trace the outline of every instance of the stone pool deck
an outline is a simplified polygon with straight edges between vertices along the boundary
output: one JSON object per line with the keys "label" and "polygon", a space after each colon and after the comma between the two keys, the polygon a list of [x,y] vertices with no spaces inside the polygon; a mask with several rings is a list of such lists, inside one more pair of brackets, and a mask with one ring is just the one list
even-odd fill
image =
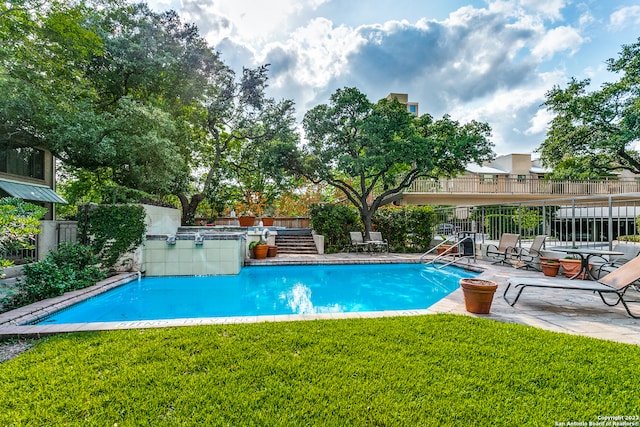
{"label": "stone pool deck", "polygon": [[[63,306],[115,286],[121,281],[135,279],[134,275],[112,278],[108,284],[102,283],[93,287],[6,313],[0,314],[0,339],[23,337],[36,337],[59,333],[86,331],[186,326],[212,324],[248,323],[268,321],[286,321],[320,319],[362,318],[450,313],[487,318],[503,322],[516,323],[558,332],[585,336],[631,344],[640,345],[640,319],[630,318],[622,306],[609,307],[602,303],[598,295],[585,292],[526,289],[515,307],[509,306],[502,297],[508,278],[515,276],[534,276],[543,277],[540,272],[517,269],[509,266],[496,266],[480,260],[460,265],[482,271],[479,278],[496,281],[499,285],[489,315],[477,315],[466,312],[460,288],[428,309],[421,310],[303,315],[260,316],[160,320],[152,321],[116,322],[64,325],[23,325],[25,319],[57,310]],[[265,260],[250,260],[247,265],[271,265],[392,263],[419,262],[419,256],[410,254],[385,254],[347,253],[327,255],[281,255]]]}

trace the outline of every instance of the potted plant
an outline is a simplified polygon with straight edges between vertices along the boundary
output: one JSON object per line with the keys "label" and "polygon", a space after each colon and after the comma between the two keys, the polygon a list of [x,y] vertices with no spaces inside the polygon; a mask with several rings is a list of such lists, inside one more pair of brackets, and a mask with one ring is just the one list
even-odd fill
{"label": "potted plant", "polygon": [[559,260],[557,259],[546,258],[544,259],[541,258],[541,265],[542,271],[545,276],[551,277],[555,277],[559,271],[560,265]]}
{"label": "potted plant", "polygon": [[[582,263],[581,258],[571,255],[559,260],[560,263],[563,269],[563,273],[566,277],[571,278],[577,275],[581,269]],[[576,278],[584,279],[587,275],[585,271],[581,276]]]}
{"label": "potted plant", "polygon": [[239,217],[238,216],[239,225],[243,227],[249,227],[254,225],[255,223],[256,217],[252,212],[248,211],[243,211]]}
{"label": "potted plant", "polygon": [[497,283],[493,281],[477,279],[465,278],[459,282],[462,289],[465,303],[465,307],[468,312],[479,314],[489,314],[494,294],[497,288]]}
{"label": "potted plant", "polygon": [[277,246],[273,245],[269,245],[268,248],[267,257],[275,257],[277,254]]}
{"label": "potted plant", "polygon": [[275,214],[273,207],[269,206],[265,211],[264,214],[261,219],[264,226],[272,226],[274,225],[275,217],[274,218]]}
{"label": "potted plant", "polygon": [[437,254],[440,255],[446,252],[446,254],[454,254],[458,252],[458,249],[456,245],[447,244],[443,244],[437,247]]}
{"label": "potted plant", "polygon": [[254,241],[249,244],[249,250],[253,255],[254,259],[263,259],[267,257],[269,246],[266,242],[261,240],[259,241]]}

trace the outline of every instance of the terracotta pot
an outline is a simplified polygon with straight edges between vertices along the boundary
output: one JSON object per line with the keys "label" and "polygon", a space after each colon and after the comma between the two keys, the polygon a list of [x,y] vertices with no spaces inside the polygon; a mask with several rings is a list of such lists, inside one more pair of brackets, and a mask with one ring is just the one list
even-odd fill
{"label": "terracotta pot", "polygon": [[269,245],[268,248],[267,257],[275,257],[277,254],[277,246]]}
{"label": "terracotta pot", "polygon": [[460,279],[460,285],[463,291],[465,307],[468,312],[479,314],[489,314],[494,294],[497,288],[497,283],[493,281],[477,279]]}
{"label": "terracotta pot", "polygon": [[256,259],[262,259],[266,258],[268,253],[269,245],[263,244],[258,245],[254,246],[253,251],[255,260]]}
{"label": "terracotta pot", "polygon": [[[452,245],[442,245],[437,248],[437,254],[440,255],[447,251],[447,254],[452,254],[457,253],[457,246]],[[452,247],[453,246],[453,249],[449,250],[448,249]]]}
{"label": "terracotta pot", "polygon": [[262,217],[262,222],[264,226],[273,226],[274,224],[275,218],[273,217]]}
{"label": "terracotta pot", "polygon": [[555,277],[557,274],[559,270],[560,266],[559,262],[551,263],[547,263],[549,262],[542,261],[541,264],[542,271],[545,276],[551,277]]}
{"label": "terracotta pot", "polygon": [[[559,261],[563,269],[563,273],[566,277],[570,278],[575,276],[579,271],[581,267],[581,259],[560,259]],[[576,277],[576,279],[587,279],[587,272],[584,272],[580,277]],[[589,265],[589,269],[592,267]]]}
{"label": "terracotta pot", "polygon": [[249,227],[254,225],[256,217],[254,216],[240,216],[239,218],[238,216],[239,225],[245,227]]}

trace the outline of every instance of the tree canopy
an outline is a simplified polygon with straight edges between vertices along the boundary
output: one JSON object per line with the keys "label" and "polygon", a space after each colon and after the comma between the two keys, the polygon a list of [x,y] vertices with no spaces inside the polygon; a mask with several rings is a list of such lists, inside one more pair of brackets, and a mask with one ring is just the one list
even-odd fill
{"label": "tree canopy", "polygon": [[603,83],[598,90],[588,91],[590,80],[571,79],[566,88],[556,86],[547,92],[545,106],[556,115],[552,120],[545,140],[538,150],[545,165],[554,168],[556,176],[566,178],[595,178],[623,169],[640,174],[640,154],[637,148],[640,135],[640,38],[636,43],[623,46],[618,58],[612,58],[607,61],[607,70],[620,75],[619,81]]}
{"label": "tree canopy", "polygon": [[3,38],[0,55],[0,148],[41,147],[49,150],[63,162],[70,175],[86,175],[83,170],[96,175],[96,185],[118,185],[161,196],[174,194],[182,204],[184,223],[192,219],[199,203],[208,195],[211,199],[226,182],[237,182],[230,164],[245,164],[239,151],[256,148],[255,144],[293,144],[296,140],[292,127],[293,102],[286,100],[278,102],[265,96],[268,66],[246,69],[239,79],[199,34],[196,26],[183,23],[175,12],[155,13],[145,3],[130,4],[123,0],[93,0],[86,2],[40,2],[36,0],[14,0],[0,4],[0,34]]}
{"label": "tree canopy", "polygon": [[468,162],[474,161],[480,163],[492,158],[492,145],[489,140],[490,128],[488,124],[474,121],[462,125],[448,116],[435,120],[428,114],[416,118],[406,110],[406,106],[395,100],[382,99],[374,105],[357,88],[344,88],[336,91],[330,98],[330,103],[316,106],[305,114],[303,125],[308,142],[300,156],[303,160],[300,169],[301,173],[315,182],[323,181],[340,190],[358,210],[368,235],[373,214],[378,208],[392,202],[418,178],[427,177],[451,176],[463,171]]}

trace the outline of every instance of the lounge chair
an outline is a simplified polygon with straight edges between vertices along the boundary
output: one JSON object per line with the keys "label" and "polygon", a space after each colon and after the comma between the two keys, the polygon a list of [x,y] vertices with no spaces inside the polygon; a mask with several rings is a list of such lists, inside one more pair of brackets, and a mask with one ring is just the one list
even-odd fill
{"label": "lounge chair", "polygon": [[[622,252],[622,255],[611,255],[607,257],[601,257],[595,256],[591,258],[593,266],[591,270],[592,274],[596,277],[600,277],[613,271],[626,263],[632,259],[640,255],[640,245],[632,244],[617,244],[611,249],[616,252]],[[602,262],[599,262],[598,258],[602,258]]]}
{"label": "lounge chair", "polygon": [[388,252],[388,241],[382,237],[382,232],[370,232],[370,240],[366,242],[369,243],[370,247],[375,249],[380,252]]}
{"label": "lounge chair", "polygon": [[530,268],[539,271],[541,270],[540,261],[541,251],[545,243],[546,235],[539,235],[538,237],[537,235],[529,248],[522,248],[512,257],[516,258],[520,268],[524,268],[526,269]]}
{"label": "lounge chair", "polygon": [[[632,300],[625,298],[625,294],[640,277],[640,257],[636,257],[605,276],[601,278],[597,281],[552,279],[540,277],[514,277],[508,280],[506,288],[503,297],[508,304],[512,306],[516,304],[525,288],[545,288],[561,290],[567,290],[586,291],[598,293],[604,303],[609,306],[615,306],[621,302],[628,313],[632,318],[640,318],[640,316],[635,315],[631,312],[628,303],[639,303],[640,300]],[[515,297],[511,302],[507,297],[507,293],[511,290],[516,293]],[[605,299],[605,295],[615,295],[615,302],[609,302]]]}
{"label": "lounge chair", "polygon": [[360,250],[364,251],[365,249],[369,249],[369,243],[364,241],[363,236],[361,232],[350,232],[350,238],[351,242],[350,249],[354,249],[356,253]]}
{"label": "lounge chair", "polygon": [[493,260],[493,264],[511,264],[507,261],[510,261],[519,254],[519,250],[517,246],[521,234],[503,233],[500,238],[498,245],[489,244],[486,249],[486,253],[487,257]]}

